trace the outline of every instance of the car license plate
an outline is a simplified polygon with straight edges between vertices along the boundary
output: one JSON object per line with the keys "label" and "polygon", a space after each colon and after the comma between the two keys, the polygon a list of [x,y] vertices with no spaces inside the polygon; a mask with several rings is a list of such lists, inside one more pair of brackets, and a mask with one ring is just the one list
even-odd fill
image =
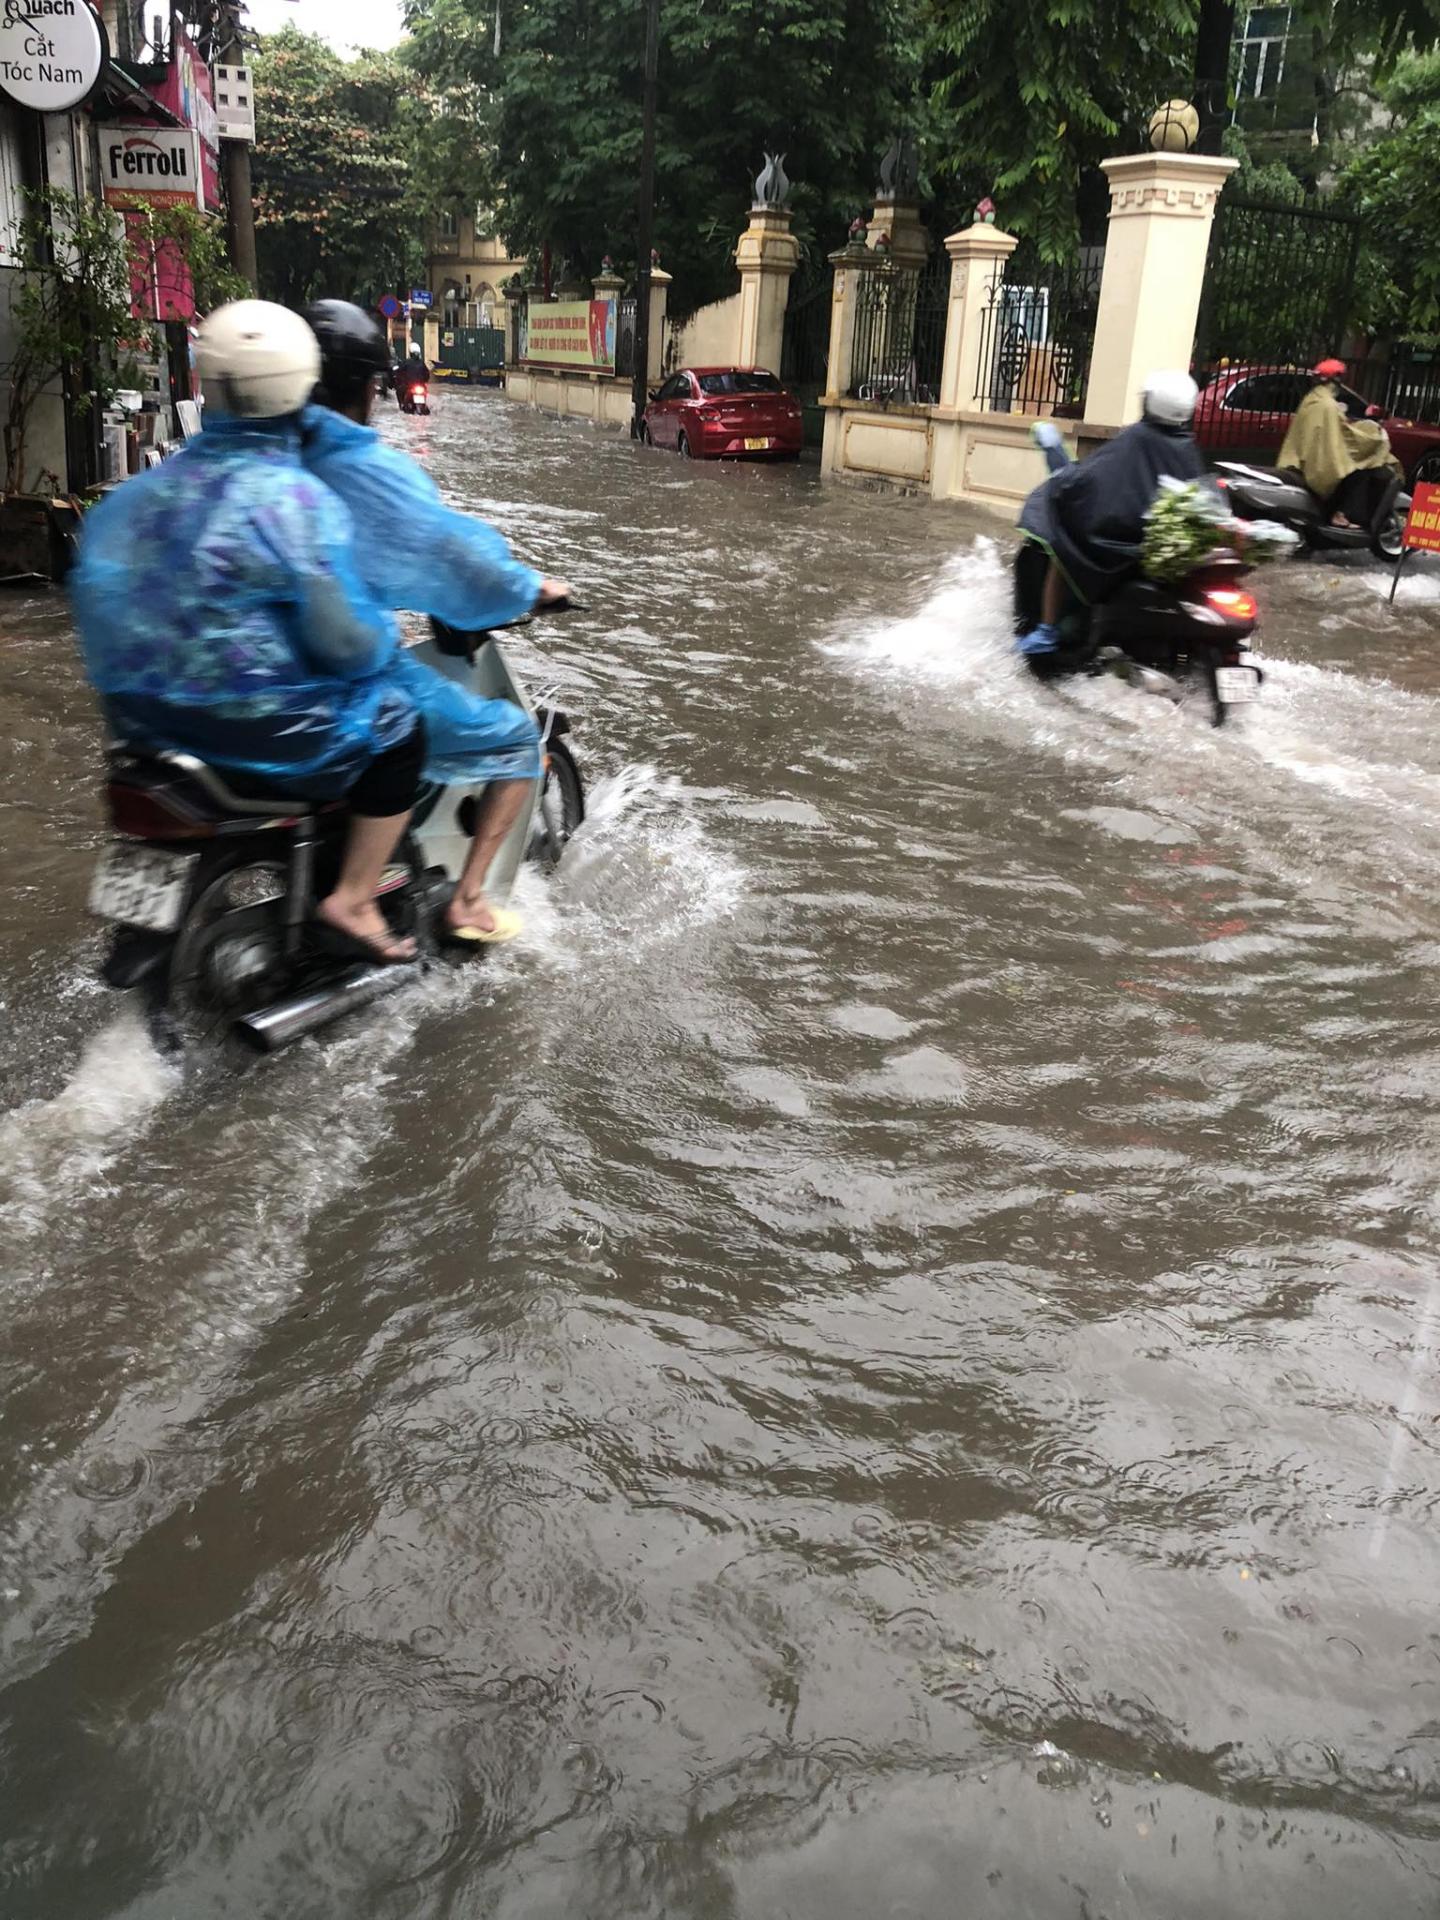
{"label": "car license plate", "polygon": [[103,853],[94,874],[89,897],[89,911],[96,916],[158,932],[171,932],[178,926],[198,853],[177,853],[142,844],[115,841]]}
{"label": "car license plate", "polygon": [[1220,667],[1216,669],[1216,690],[1219,700],[1226,704],[1238,704],[1252,702],[1260,697],[1260,676],[1257,669],[1247,666],[1234,667]]}
{"label": "car license plate", "polygon": [[767,437],[757,437],[753,438],[746,438],[744,443],[746,451],[759,451],[768,450],[771,440]]}

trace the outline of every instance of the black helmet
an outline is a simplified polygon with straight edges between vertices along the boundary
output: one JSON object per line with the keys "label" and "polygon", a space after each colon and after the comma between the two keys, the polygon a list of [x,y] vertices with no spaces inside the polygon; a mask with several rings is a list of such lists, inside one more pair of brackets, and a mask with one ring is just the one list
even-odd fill
{"label": "black helmet", "polygon": [[316,400],[339,410],[358,399],[372,378],[389,376],[390,364],[389,347],[377,321],[356,304],[337,299],[326,299],[312,303],[303,314],[319,341],[322,359],[320,380],[315,393]]}

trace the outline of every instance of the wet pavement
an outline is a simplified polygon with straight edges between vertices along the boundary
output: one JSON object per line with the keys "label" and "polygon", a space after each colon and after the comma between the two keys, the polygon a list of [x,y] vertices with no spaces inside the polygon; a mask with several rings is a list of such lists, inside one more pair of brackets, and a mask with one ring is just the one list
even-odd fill
{"label": "wet pavement", "polygon": [[0,1913],[8,1920],[550,1920],[871,1920],[1433,1916],[1440,1905],[1440,1624],[1436,1617],[1440,875],[1440,574],[1416,572],[1392,612],[1369,564],[1290,564],[1262,578],[1266,701],[1224,731],[1109,681],[1058,694],[1029,684],[1008,658],[1004,536],[989,518],[820,487],[811,470],[704,469],[471,393],[442,392],[430,420],[386,421],[446,488],[583,591],[590,610],[520,636],[535,681],[564,686],[593,809],[553,886],[526,885],[527,939],[250,1072],[176,1072],[99,986],[82,901],[99,829],[93,720],[58,602],[18,593],[0,603],[0,818],[9,876],[1,941]]}

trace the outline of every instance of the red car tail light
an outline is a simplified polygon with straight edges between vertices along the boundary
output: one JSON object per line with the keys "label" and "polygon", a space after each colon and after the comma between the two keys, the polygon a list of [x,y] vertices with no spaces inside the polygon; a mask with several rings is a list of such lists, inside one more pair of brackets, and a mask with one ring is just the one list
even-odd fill
{"label": "red car tail light", "polygon": [[1258,604],[1253,594],[1241,588],[1213,588],[1206,591],[1205,599],[1212,608],[1228,619],[1240,621],[1253,621],[1258,613]]}

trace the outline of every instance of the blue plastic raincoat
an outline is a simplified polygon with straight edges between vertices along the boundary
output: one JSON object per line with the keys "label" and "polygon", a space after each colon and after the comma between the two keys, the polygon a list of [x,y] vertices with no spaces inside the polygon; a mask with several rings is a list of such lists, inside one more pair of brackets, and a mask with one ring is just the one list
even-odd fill
{"label": "blue plastic raincoat", "polygon": [[239,421],[210,413],[203,436],[166,464],[126,482],[87,515],[78,565],[69,582],[88,675],[103,701],[113,734],[136,746],[190,751],[219,766],[316,799],[342,794],[377,753],[400,742],[414,726],[417,709],[400,671],[397,623],[355,573],[349,517],[343,505],[301,465],[295,420]]}
{"label": "blue plastic raincoat", "polygon": [[[345,501],[355,525],[355,561],[367,588],[385,607],[429,614],[467,631],[508,624],[534,608],[542,576],[516,559],[505,540],[486,523],[445,506],[433,481],[409,456],[387,444],[375,431],[327,408],[311,405],[301,417],[305,466]],[[447,781],[539,777],[538,731],[529,717],[509,701],[482,698],[433,670],[402,648],[398,665],[400,679],[426,721],[426,776]]]}

